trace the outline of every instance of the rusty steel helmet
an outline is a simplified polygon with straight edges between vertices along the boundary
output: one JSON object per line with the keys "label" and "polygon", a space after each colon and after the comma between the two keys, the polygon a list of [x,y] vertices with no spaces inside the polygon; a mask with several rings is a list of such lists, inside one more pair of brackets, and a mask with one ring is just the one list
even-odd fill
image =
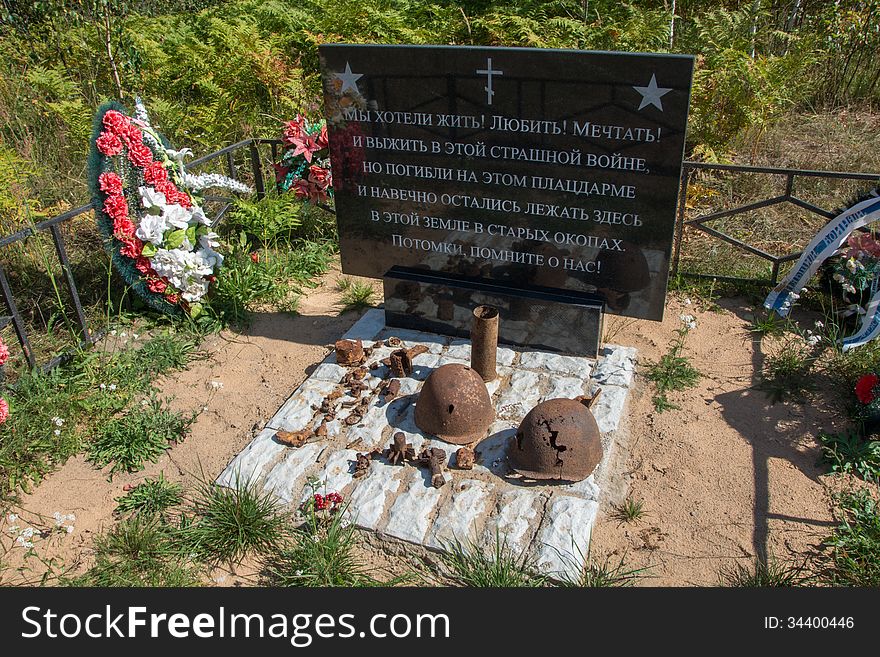
{"label": "rusty steel helmet", "polygon": [[544,480],[579,481],[589,476],[602,458],[602,449],[598,425],[591,411],[581,402],[571,399],[552,399],[536,405],[522,421],[508,451],[508,457],[511,465],[516,472],[530,478]]}
{"label": "rusty steel helmet", "polygon": [[495,417],[494,411],[486,385],[479,374],[468,366],[461,364],[446,364],[433,371],[424,384],[417,400],[414,419],[417,426],[426,433],[434,435],[447,442],[455,444],[468,444],[482,438]]}

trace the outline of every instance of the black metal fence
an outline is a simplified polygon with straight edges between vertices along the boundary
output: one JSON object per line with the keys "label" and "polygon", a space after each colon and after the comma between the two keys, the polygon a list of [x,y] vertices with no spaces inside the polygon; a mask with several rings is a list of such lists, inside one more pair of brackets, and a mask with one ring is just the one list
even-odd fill
{"label": "black metal fence", "polygon": [[[839,172],[702,163],[686,161],[683,166],[679,194],[676,233],[672,261],[672,276],[680,274],[700,278],[732,279],[729,277],[698,273],[680,272],[680,263],[683,234],[690,228],[732,245],[738,249],[768,261],[771,266],[770,280],[737,278],[732,280],[777,284],[781,264],[799,259],[803,251],[777,255],[772,254],[739,238],[731,236],[709,225],[713,221],[744,214],[779,204],[789,203],[830,220],[836,216],[832,209],[822,208],[795,195],[795,183],[798,178],[879,182],[880,173]],[[758,200],[736,207],[717,211],[691,218],[686,218],[686,208],[688,185],[697,171],[758,174],[785,177],[785,193]]]}
{"label": "black metal fence", "polygon": [[[880,174],[821,171],[684,162],[682,173],[678,212],[672,262],[672,273],[693,276],[709,276],[679,271],[683,234],[686,229],[694,229],[768,261],[772,264],[771,284],[777,281],[781,264],[799,258],[800,252],[777,256],[735,237],[726,234],[708,225],[712,221],[765,208],[782,203],[790,203],[829,219],[834,216],[832,210],[819,207],[794,195],[794,189],[796,178],[815,178],[878,181]],[[732,172],[786,176],[786,193],[740,206],[709,213],[690,219],[686,218],[686,204],[688,185],[696,171]],[[71,268],[61,228],[63,223],[93,210],[92,204],[87,204],[41,222],[0,239],[0,249],[48,230],[51,235],[62,270],[65,283],[72,300],[80,333],[79,348],[85,348],[100,338],[101,334],[90,329]],[[187,168],[195,170],[220,158],[225,159],[226,174],[237,180],[241,179],[234,155],[246,148],[250,177],[258,199],[265,197],[266,185],[261,147],[269,146],[272,162],[278,162],[280,140],[251,138],[241,141],[192,161]],[[25,322],[18,308],[6,273],[0,263],[0,292],[9,314],[0,318],[0,329],[12,324],[28,364],[32,369],[38,366],[29,341]],[[228,197],[207,196],[206,201],[220,204],[213,223],[216,227],[231,206],[232,199]],[[40,367],[47,370],[57,365],[65,356],[57,356]]]}

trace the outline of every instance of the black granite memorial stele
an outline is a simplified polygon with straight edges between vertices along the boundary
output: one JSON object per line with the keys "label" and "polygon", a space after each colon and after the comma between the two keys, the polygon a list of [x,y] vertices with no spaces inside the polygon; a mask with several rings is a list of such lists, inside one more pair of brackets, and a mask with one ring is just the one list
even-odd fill
{"label": "black granite memorial stele", "polygon": [[663,317],[693,66],[691,56],[511,48],[431,46],[323,45],[320,49],[343,273],[384,279],[387,324],[465,336],[469,330],[473,308],[486,303],[500,307],[499,341],[584,355],[597,353],[603,312],[655,320]]}

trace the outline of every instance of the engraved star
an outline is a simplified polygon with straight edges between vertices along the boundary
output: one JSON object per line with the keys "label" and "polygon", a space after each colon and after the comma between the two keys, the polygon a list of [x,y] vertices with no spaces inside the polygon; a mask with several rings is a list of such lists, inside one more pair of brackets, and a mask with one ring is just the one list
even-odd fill
{"label": "engraved star", "polygon": [[335,73],[335,77],[342,81],[342,85],[340,93],[344,93],[348,90],[352,90],[356,93],[360,93],[356,83],[359,78],[363,77],[363,74],[354,74],[351,69],[349,62],[346,62],[345,70],[341,73]]}
{"label": "engraved star", "polygon": [[642,95],[642,100],[637,110],[641,110],[649,105],[653,105],[663,112],[661,97],[670,92],[673,88],[661,88],[657,86],[655,74],[653,74],[647,87],[633,86],[636,91]]}

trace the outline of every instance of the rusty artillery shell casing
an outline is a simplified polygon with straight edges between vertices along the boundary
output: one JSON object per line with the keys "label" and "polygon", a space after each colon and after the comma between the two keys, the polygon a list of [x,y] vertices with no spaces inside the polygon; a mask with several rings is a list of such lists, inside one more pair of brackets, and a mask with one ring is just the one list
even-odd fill
{"label": "rusty artillery shell casing", "polygon": [[482,378],[486,382],[492,381],[497,377],[496,368],[496,357],[498,338],[499,316],[497,308],[486,305],[476,307],[473,313],[474,317],[471,332],[471,366]]}

